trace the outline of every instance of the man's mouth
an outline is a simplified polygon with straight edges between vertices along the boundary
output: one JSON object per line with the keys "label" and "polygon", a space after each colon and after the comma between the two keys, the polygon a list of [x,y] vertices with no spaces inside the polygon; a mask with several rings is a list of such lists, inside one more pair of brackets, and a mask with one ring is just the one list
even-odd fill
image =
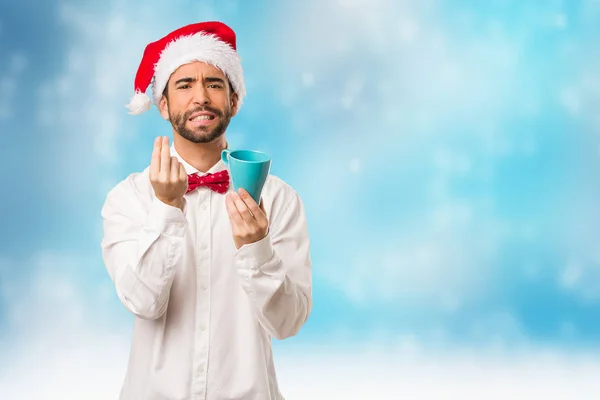
{"label": "man's mouth", "polygon": [[199,113],[194,113],[189,119],[189,121],[196,122],[203,121],[207,121],[214,120],[215,118],[215,114],[208,112],[201,112]]}
{"label": "man's mouth", "polygon": [[190,123],[194,127],[207,127],[215,123],[217,115],[215,113],[207,111],[199,111],[201,112],[196,112],[191,115],[188,119],[188,123]]}

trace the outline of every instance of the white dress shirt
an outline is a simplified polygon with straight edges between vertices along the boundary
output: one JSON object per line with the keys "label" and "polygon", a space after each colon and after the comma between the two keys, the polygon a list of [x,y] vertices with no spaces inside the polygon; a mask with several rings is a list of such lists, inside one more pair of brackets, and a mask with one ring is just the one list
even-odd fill
{"label": "white dress shirt", "polygon": [[[308,233],[303,204],[297,193],[279,178],[269,175],[262,193],[265,211],[270,222],[268,237],[236,250],[224,196],[203,186],[187,194],[183,210],[166,205],[155,197],[147,169],[131,174],[110,191],[103,207],[104,235],[101,245],[105,264],[121,302],[134,316],[133,338],[127,372],[120,396],[120,400],[283,400],[277,381],[270,338],[283,339],[297,334],[312,310],[312,283]],[[190,174],[199,172],[183,160],[171,145],[171,154],[177,156]],[[226,169],[225,165],[220,161],[207,172],[215,172]]]}

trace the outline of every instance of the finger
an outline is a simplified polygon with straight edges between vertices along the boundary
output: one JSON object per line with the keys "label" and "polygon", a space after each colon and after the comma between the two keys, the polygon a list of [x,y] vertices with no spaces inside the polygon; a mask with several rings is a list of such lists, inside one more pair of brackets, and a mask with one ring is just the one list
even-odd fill
{"label": "finger", "polygon": [[161,162],[160,175],[164,180],[168,179],[170,172],[170,163],[171,165],[170,157],[171,159],[169,144],[169,140],[167,136],[162,137],[161,152]]}
{"label": "finger", "polygon": [[265,227],[266,227],[267,233],[268,234],[270,227],[269,219],[268,219],[264,206],[264,201],[262,201],[262,197],[260,200],[259,207],[261,210],[263,212],[258,214],[261,215],[261,220],[259,220],[259,223]]}
{"label": "finger", "polygon": [[188,178],[187,173],[183,164],[184,163],[179,162],[179,169],[178,167],[179,173],[179,180],[187,182],[188,180]]}
{"label": "finger", "polygon": [[242,217],[246,224],[251,225],[256,224],[256,221],[250,210],[246,204],[242,199],[236,192],[232,192],[232,200],[235,206]]}
{"label": "finger", "polygon": [[261,224],[266,223],[266,216],[262,207],[262,203],[260,207],[245,189],[239,188],[239,196],[256,220]]}
{"label": "finger", "polygon": [[259,207],[262,212],[264,215],[265,220],[267,219],[266,212],[264,206],[264,201],[262,201],[262,197],[260,200]]}
{"label": "finger", "polygon": [[151,179],[156,179],[160,170],[160,159],[162,140],[160,137],[157,137],[154,142],[154,145],[152,153],[150,168],[150,175]]}
{"label": "finger", "polygon": [[180,174],[179,161],[176,156],[172,156],[170,162],[171,160],[170,171],[170,178],[171,182],[177,182],[179,179]]}
{"label": "finger", "polygon": [[226,195],[226,206],[232,225],[233,230],[234,228],[234,234],[239,231],[241,227],[245,225],[245,223],[242,217],[234,203],[232,199],[232,194],[230,193]]}

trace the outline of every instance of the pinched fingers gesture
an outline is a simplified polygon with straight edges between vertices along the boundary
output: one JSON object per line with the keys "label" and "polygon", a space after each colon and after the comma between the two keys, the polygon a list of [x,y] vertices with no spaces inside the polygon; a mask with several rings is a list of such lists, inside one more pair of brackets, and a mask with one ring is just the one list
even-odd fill
{"label": "pinched fingers gesture", "polygon": [[149,177],[156,196],[160,200],[167,204],[181,208],[183,201],[183,197],[187,190],[188,184],[187,174],[183,165],[176,157],[170,155],[169,139],[166,137],[157,137],[154,143],[149,173]]}

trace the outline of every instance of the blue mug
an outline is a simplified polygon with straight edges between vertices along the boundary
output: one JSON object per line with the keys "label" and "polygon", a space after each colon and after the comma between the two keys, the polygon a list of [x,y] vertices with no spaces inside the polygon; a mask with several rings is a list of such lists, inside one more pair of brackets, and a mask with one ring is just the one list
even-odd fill
{"label": "blue mug", "polygon": [[234,150],[224,149],[221,154],[222,161],[228,166],[233,186],[236,193],[241,187],[247,191],[257,204],[260,204],[260,200],[263,187],[269,174],[271,162],[271,157],[264,153],[253,150]]}

